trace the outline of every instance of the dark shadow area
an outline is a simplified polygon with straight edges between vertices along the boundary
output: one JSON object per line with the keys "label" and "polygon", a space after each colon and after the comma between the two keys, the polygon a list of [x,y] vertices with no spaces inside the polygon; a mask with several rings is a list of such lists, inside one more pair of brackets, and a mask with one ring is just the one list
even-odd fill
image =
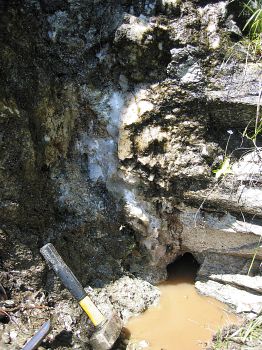
{"label": "dark shadow area", "polygon": [[182,282],[189,282],[193,283],[196,277],[196,275],[200,265],[191,253],[186,253],[181,256],[180,256],[172,263],[167,266],[167,270],[168,276],[167,280],[170,281],[175,281],[179,283]]}
{"label": "dark shadow area", "polygon": [[238,1],[233,1],[229,2],[228,9],[229,14],[233,17],[233,19],[242,31],[245,25],[247,20],[248,20],[248,16],[245,10],[245,5],[243,4],[247,3],[247,1],[243,1],[242,0]]}
{"label": "dark shadow area", "polygon": [[6,324],[9,323],[10,319],[8,315],[8,314],[3,311],[0,310],[0,323]]}
{"label": "dark shadow area", "polygon": [[[0,323],[6,324],[10,321],[10,317],[8,313],[3,309],[1,308],[1,304],[0,307]],[[2,284],[0,282],[0,303],[3,302],[8,299],[8,296],[10,293],[6,291]]]}
{"label": "dark shadow area", "polygon": [[70,331],[63,330],[55,337],[54,341],[50,342],[46,342],[43,344],[41,345],[45,348],[50,349],[55,349],[59,348],[59,350],[61,346],[67,347],[71,349],[72,347],[72,339],[73,333]]}

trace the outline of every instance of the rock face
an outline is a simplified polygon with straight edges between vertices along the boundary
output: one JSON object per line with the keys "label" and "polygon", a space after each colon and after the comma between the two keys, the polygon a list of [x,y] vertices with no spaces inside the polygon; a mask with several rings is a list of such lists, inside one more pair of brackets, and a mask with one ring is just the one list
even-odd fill
{"label": "rock face", "polygon": [[[258,276],[261,259],[261,229],[261,135],[254,138],[262,65],[246,55],[244,46],[239,41],[241,35],[228,1],[173,1],[169,0],[67,1],[25,0],[23,4],[15,0],[0,2],[1,30],[1,46],[0,131],[1,228],[0,236],[1,281],[11,294],[42,288],[61,298],[59,283],[48,270],[40,256],[39,247],[51,241],[84,285],[100,287],[129,273],[155,283],[165,279],[167,265],[186,252],[192,252],[201,264],[216,267],[218,261],[228,266],[225,257],[231,261],[233,266],[222,274],[244,274],[255,257],[250,274]],[[210,277],[212,284],[224,285],[226,276],[215,280]],[[220,169],[221,177],[215,177],[212,171]],[[214,267],[211,274],[218,275],[221,271]],[[227,159],[228,165],[226,171],[221,168]]]}
{"label": "rock face", "polygon": [[[262,308],[262,294],[261,290],[262,276],[247,276],[250,266],[250,262],[244,260],[243,258],[226,255],[224,257],[219,254],[211,254],[206,256],[202,265],[198,272],[198,276],[195,285],[199,292],[205,295],[212,296],[230,305],[237,313],[241,313],[252,319],[257,315],[261,314]],[[254,269],[258,268],[258,262],[255,262],[253,268]]]}

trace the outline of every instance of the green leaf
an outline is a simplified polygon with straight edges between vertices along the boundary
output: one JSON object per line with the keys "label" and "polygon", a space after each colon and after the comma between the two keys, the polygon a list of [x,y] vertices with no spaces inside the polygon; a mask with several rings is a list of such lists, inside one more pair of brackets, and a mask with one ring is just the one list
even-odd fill
{"label": "green leaf", "polygon": [[223,161],[221,165],[218,169],[213,170],[213,173],[217,174],[215,176],[217,179],[221,177],[222,175],[224,176],[230,173],[232,173],[231,169],[230,160],[230,159],[226,157]]}

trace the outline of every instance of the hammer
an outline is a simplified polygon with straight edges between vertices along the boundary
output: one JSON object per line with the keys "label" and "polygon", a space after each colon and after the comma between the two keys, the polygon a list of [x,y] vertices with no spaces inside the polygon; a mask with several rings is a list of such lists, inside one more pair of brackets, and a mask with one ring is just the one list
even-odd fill
{"label": "hammer", "polygon": [[90,339],[90,344],[94,350],[109,350],[118,338],[122,328],[122,321],[114,312],[108,319],[103,315],[91,300],[80,283],[71,270],[66,264],[55,248],[51,243],[48,243],[39,250],[49,265],[60,279],[64,285],[74,297],[82,308],[86,313],[94,325],[96,330]]}

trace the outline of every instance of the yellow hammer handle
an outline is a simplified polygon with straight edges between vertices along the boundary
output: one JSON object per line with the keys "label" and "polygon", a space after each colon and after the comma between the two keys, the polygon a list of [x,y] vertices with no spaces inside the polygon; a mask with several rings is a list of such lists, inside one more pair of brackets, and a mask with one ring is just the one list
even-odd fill
{"label": "yellow hammer handle", "polygon": [[85,296],[80,302],[79,300],[79,304],[86,313],[91,320],[95,327],[96,326],[97,326],[106,320],[106,319],[98,309],[88,296]]}

